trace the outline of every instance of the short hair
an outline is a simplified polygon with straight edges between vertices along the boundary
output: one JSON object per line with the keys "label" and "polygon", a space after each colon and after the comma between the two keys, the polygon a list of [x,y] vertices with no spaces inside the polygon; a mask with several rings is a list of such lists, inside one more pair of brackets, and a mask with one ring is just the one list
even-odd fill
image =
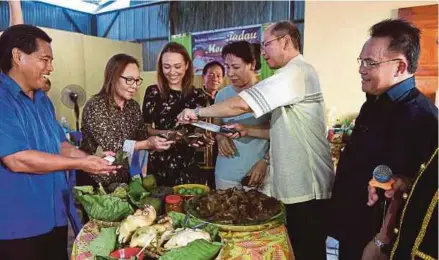
{"label": "short hair", "polygon": [[418,61],[420,54],[420,30],[407,21],[399,19],[386,19],[374,25],[370,28],[370,37],[388,37],[391,39],[387,50],[403,53],[406,58],[408,62],[408,72],[412,74],[416,72],[418,65]]}
{"label": "short hair", "polygon": [[222,75],[224,78],[225,74],[225,69],[224,67],[220,62],[216,61],[212,61],[208,63],[203,67],[202,75],[205,76],[210,68],[213,67],[217,66],[221,68],[222,72]]}
{"label": "short hair", "polygon": [[268,27],[271,31],[271,35],[272,34],[277,37],[282,37],[287,35],[291,38],[293,45],[295,49],[301,52],[302,50],[301,38],[301,34],[298,28],[293,22],[289,21],[279,21]]}
{"label": "short hair", "polygon": [[245,63],[250,64],[255,61],[255,70],[259,70],[261,66],[260,59],[260,45],[258,44],[252,44],[246,41],[237,41],[235,42],[231,42],[224,46],[222,50],[222,57],[225,59],[227,55],[231,54],[242,59]]}
{"label": "short hair", "polygon": [[36,52],[38,47],[36,40],[40,39],[46,42],[51,43],[52,39],[41,29],[31,25],[19,24],[10,27],[6,29],[0,37],[0,71],[5,73],[9,72],[12,67],[12,49],[17,48],[24,52],[24,53],[29,54]]}

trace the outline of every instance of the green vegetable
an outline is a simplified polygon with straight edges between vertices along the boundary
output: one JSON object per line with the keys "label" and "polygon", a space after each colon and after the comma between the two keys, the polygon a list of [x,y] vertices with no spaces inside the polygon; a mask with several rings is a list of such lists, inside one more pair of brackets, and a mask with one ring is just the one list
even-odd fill
{"label": "green vegetable", "polygon": [[142,209],[145,205],[149,205],[153,206],[156,211],[159,212],[160,212],[161,206],[161,201],[160,199],[151,197],[149,192],[144,192],[139,198],[133,197],[129,194],[128,195],[130,199],[131,202],[137,207]]}
{"label": "green vegetable", "polygon": [[94,190],[93,186],[76,186],[75,185],[74,190],[78,192],[79,191],[84,194],[94,194]]}
{"label": "green vegetable", "polygon": [[128,197],[128,193],[124,188],[119,186],[119,187],[116,188],[113,193],[109,194],[112,196],[118,197],[119,198],[124,199]]}
{"label": "green vegetable", "polygon": [[89,247],[89,251],[94,255],[104,256],[108,256],[115,248],[116,244],[116,227],[111,227],[107,228],[103,228],[101,229],[99,234],[95,239],[90,242]]}
{"label": "green vegetable", "polygon": [[102,195],[106,195],[107,193],[101,183],[99,183],[98,188],[98,194]]}
{"label": "green vegetable", "polygon": [[186,189],[185,188],[181,188],[177,191],[179,192],[177,193],[182,195],[186,193]]}
{"label": "green vegetable", "polygon": [[148,191],[150,191],[154,190],[157,186],[156,181],[154,175],[148,175],[142,179],[142,183],[144,188]]}
{"label": "green vegetable", "polygon": [[127,153],[122,151],[118,151],[115,156],[115,160],[114,164],[116,165],[120,165],[124,163],[125,159],[129,158]]}
{"label": "green vegetable", "polygon": [[126,200],[110,195],[90,194],[90,189],[81,187],[74,187],[74,193],[76,200],[82,204],[84,208],[87,213],[91,218],[104,221],[108,221],[112,222],[121,220],[134,212],[132,207],[127,200]]}
{"label": "green vegetable", "polygon": [[[168,213],[168,216],[170,216],[172,220],[173,226],[175,228],[183,227],[184,222],[186,215],[182,213],[172,211]],[[212,241],[213,239],[214,241],[217,236],[219,228],[215,225],[208,223],[205,227],[201,228],[204,231],[208,232],[210,234]],[[204,222],[198,219],[191,216],[188,221],[187,225],[185,226],[191,228],[196,226],[197,225],[204,223]]]}
{"label": "green vegetable", "polygon": [[203,239],[199,239],[190,243],[184,247],[173,249],[163,255],[158,259],[163,260],[185,260],[189,259],[194,260],[199,260],[212,259],[218,253],[222,246],[222,244],[218,242],[214,242],[212,243],[207,241]]}
{"label": "green vegetable", "polygon": [[143,187],[142,182],[142,181],[140,178],[136,178],[131,181],[128,186],[128,194],[131,199],[134,199],[134,201],[138,201],[143,194],[146,193],[151,194]]}

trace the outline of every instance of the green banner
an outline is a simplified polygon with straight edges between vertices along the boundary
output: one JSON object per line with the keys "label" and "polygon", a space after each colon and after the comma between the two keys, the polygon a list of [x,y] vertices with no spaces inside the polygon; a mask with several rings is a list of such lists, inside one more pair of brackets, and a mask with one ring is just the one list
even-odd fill
{"label": "green banner", "polygon": [[188,33],[184,33],[184,34],[173,35],[171,36],[171,40],[172,42],[176,42],[181,44],[185,47],[191,58],[192,60],[192,35]]}

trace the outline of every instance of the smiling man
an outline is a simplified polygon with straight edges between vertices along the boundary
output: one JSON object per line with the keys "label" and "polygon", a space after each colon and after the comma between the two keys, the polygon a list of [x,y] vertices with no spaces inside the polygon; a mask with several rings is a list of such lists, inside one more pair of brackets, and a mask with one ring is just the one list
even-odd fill
{"label": "smiling man", "polygon": [[382,258],[372,257],[366,259],[386,259],[385,252],[392,240],[393,236],[388,230],[380,231],[384,209],[377,205],[370,207],[366,205],[368,198],[368,183],[375,168],[379,165],[387,165],[392,171],[394,176],[412,178],[422,162],[432,154],[438,144],[437,108],[417,89],[414,75],[417,69],[420,52],[420,31],[408,22],[401,20],[385,20],[370,27],[370,37],[364,45],[358,59],[362,90],[366,93],[367,101],[363,104],[350,140],[343,151],[338,166],[332,197],[331,213],[334,219],[331,225],[332,235],[339,240],[339,260],[361,259],[364,248],[368,242],[373,240],[375,252]]}
{"label": "smiling man", "polygon": [[329,145],[326,139],[324,116],[324,103],[317,74],[312,66],[305,62],[301,54],[300,33],[296,26],[290,21],[283,21],[271,25],[264,32],[261,52],[271,69],[278,69],[274,75],[262,81],[250,88],[242,91],[237,96],[212,106],[193,110],[187,108],[178,116],[180,123],[187,123],[203,117],[230,117],[252,112],[257,119],[265,114],[272,113],[270,124],[270,129],[249,129],[250,125],[240,130],[243,134],[257,137],[270,136],[270,169],[272,177],[272,187],[271,194],[285,204],[288,233],[296,260],[309,259],[317,260],[326,259],[326,231],[325,218],[327,201],[330,197],[334,175]]}
{"label": "smiling man", "polygon": [[112,166],[104,159],[88,155],[78,150],[67,141],[61,128],[56,119],[53,105],[42,90],[47,83],[45,78],[53,71],[52,60],[51,38],[39,28],[28,25],[17,25],[8,27],[0,37],[0,152],[0,203],[1,207],[0,224],[0,254],[2,259],[14,260],[23,259],[67,259],[67,206],[64,199],[69,192],[66,179],[65,170],[72,169],[79,169],[96,174],[104,174],[115,173],[117,166]]}

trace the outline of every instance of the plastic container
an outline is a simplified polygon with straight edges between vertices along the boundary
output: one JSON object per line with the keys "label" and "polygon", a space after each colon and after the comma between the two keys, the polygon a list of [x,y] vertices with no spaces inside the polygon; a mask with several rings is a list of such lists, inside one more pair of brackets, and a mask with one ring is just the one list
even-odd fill
{"label": "plastic container", "polygon": [[165,197],[166,207],[166,213],[168,213],[172,211],[179,212],[183,213],[183,201],[181,196],[177,195],[169,195]]}
{"label": "plastic container", "polygon": [[[109,256],[112,257],[119,259],[131,259],[131,258],[136,256],[141,250],[141,248],[124,248],[112,252]],[[142,260],[144,259],[144,253],[142,252],[137,259]]]}

